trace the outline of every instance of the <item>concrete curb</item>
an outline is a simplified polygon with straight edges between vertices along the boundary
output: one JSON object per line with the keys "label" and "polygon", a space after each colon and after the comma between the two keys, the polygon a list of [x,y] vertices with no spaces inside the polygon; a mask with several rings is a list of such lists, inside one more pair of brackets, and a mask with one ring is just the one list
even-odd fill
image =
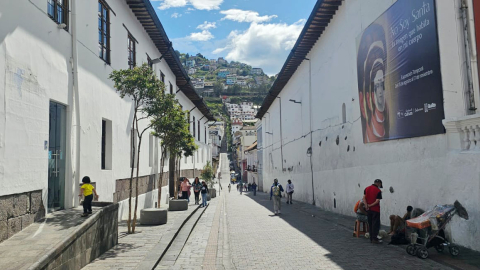
{"label": "concrete curb", "polygon": [[[57,244],[44,255],[38,259],[38,261],[31,265],[28,269],[29,270],[44,269],[47,265],[55,260],[59,256],[71,245],[82,235],[91,227],[94,225],[103,214],[105,212],[118,210],[119,204],[110,204],[92,215],[91,217],[87,219],[75,230]],[[97,258],[91,258],[92,261]]]}
{"label": "concrete curb", "polygon": [[[139,265],[135,269],[143,270],[148,269],[152,269],[152,270],[156,267],[167,252],[184,226],[190,219],[200,208],[198,205],[197,208],[189,214],[189,216],[184,220],[182,222],[180,226],[173,225],[172,228],[178,228],[175,230],[171,230],[164,234],[157,245],[147,254]],[[204,207],[201,214],[195,223],[194,227],[205,210],[208,206]]]}

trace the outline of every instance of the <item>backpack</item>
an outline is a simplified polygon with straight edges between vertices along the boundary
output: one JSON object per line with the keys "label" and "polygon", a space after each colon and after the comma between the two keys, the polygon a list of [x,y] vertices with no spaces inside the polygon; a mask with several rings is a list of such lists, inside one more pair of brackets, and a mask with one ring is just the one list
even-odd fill
{"label": "backpack", "polygon": [[276,186],[271,187],[273,188],[273,195],[276,196],[281,196],[280,186],[278,185]]}

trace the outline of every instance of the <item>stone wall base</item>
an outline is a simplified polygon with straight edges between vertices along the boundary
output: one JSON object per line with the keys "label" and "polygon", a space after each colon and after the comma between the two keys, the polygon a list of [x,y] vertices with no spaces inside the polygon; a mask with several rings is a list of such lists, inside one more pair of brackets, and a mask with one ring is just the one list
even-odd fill
{"label": "stone wall base", "polygon": [[0,242],[1,242],[9,238],[18,232],[24,229],[33,223],[40,220],[45,217],[45,210],[42,198],[42,190],[37,190],[28,192],[3,196],[0,196]]}
{"label": "stone wall base", "polygon": [[89,263],[94,260],[114,246],[118,243],[118,224],[117,220],[118,214],[118,204],[110,204],[91,216],[74,231],[69,234],[62,242],[56,245],[55,249],[49,252],[33,265],[29,269],[81,269]]}

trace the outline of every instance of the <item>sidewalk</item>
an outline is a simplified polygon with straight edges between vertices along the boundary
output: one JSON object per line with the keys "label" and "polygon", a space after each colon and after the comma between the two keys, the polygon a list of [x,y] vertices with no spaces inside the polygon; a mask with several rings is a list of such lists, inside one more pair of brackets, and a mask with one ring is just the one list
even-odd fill
{"label": "sidewalk", "polygon": [[[321,209],[310,204],[296,201],[291,205],[285,204],[285,199],[282,197],[282,213],[279,217],[285,220],[308,235],[312,228],[300,228],[300,224],[291,221],[291,215],[301,214],[301,217],[295,218],[298,221],[303,219],[308,215],[318,223],[329,223],[344,232],[347,236],[351,238],[351,245],[356,244],[359,240],[368,244],[368,239],[357,239],[352,237],[353,229],[355,218],[326,211],[321,210]],[[480,269],[480,253],[461,247],[460,254],[456,257],[451,257],[447,250],[441,254],[437,253],[433,248],[429,249],[430,255],[428,259],[449,267],[456,269]],[[273,210],[273,205],[269,199],[269,195],[261,192],[257,192],[257,196],[253,196],[253,192],[243,192],[246,196],[270,210]],[[384,239],[384,243],[380,247],[387,250],[396,251],[399,257],[404,257],[421,261],[427,261],[408,255],[405,251],[405,245],[400,246],[388,245],[389,239]],[[382,229],[389,230],[384,225]],[[394,258],[382,258],[388,260]]]}
{"label": "sidewalk", "polygon": [[[41,222],[34,223],[0,244],[0,269],[5,270],[16,270],[27,269],[44,255],[83,223],[87,219],[79,216],[83,213],[83,208],[80,207],[51,213],[47,214],[46,218]],[[93,207],[94,212],[101,208]]]}
{"label": "sidewalk", "polygon": [[[163,251],[174,237],[176,233],[185,221],[198,207],[191,202],[187,211],[169,211],[167,224],[155,226],[144,226],[137,224],[135,234],[127,234],[127,226],[126,221],[119,222],[119,237],[117,245],[83,268],[84,270],[123,269],[139,269],[144,267],[145,261],[149,261],[152,267],[161,255]],[[168,205],[161,206],[166,209]]]}

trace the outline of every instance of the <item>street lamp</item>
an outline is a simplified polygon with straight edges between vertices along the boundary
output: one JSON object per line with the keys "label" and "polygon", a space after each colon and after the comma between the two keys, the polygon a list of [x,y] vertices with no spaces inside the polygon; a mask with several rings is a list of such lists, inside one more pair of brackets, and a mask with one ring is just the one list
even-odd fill
{"label": "street lamp", "polygon": [[301,101],[297,101],[293,99],[289,99],[289,101],[294,103],[297,104],[302,104],[302,102]]}

